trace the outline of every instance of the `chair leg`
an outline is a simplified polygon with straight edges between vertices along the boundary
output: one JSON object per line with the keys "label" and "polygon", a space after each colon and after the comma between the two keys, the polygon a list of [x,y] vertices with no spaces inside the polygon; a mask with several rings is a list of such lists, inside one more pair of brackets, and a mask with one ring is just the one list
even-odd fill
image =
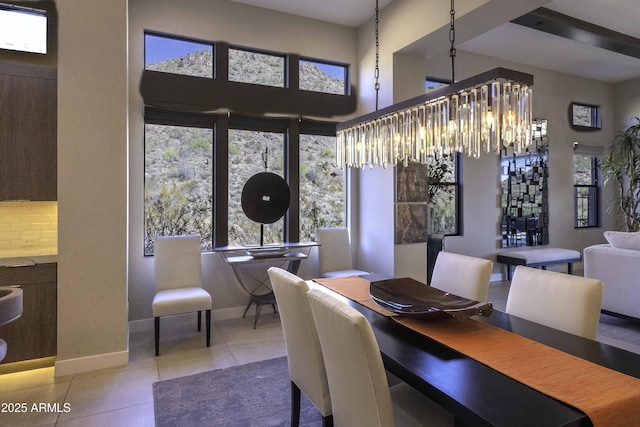
{"label": "chair leg", "polygon": [[197,330],[200,331],[201,331],[201,311],[198,311],[197,316]]}
{"label": "chair leg", "polygon": [[253,298],[250,298],[248,305],[247,305],[245,310],[242,316],[244,319],[246,315],[246,314],[253,303]]}
{"label": "chair leg", "polygon": [[292,381],[290,381],[291,389],[291,427],[298,427],[299,425],[300,414],[301,398],[301,391],[299,387]]}
{"label": "chair leg", "polygon": [[333,416],[331,415],[327,415],[329,416],[323,416],[322,425],[324,427],[333,427]]}
{"label": "chair leg", "polygon": [[256,304],[256,309],[254,321],[253,329],[256,329],[257,322],[261,312],[262,308],[262,304]]}
{"label": "chair leg", "polygon": [[206,310],[206,341],[207,347],[210,347],[211,326],[211,310],[209,309],[210,310]]}
{"label": "chair leg", "polygon": [[159,333],[160,323],[160,319],[159,317],[155,317],[155,355],[158,356],[159,354]]}

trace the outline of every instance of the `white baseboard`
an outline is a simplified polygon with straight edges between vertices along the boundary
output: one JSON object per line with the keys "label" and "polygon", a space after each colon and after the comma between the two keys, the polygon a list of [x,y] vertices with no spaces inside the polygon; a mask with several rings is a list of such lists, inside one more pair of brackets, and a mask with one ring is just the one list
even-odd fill
{"label": "white baseboard", "polygon": [[55,377],[59,377],[87,372],[119,366],[127,365],[129,360],[129,353],[127,349],[126,351],[95,355],[86,357],[63,360],[56,360],[55,365]]}
{"label": "white baseboard", "polygon": [[[239,306],[237,307],[225,308],[212,310],[212,322],[231,319],[240,318],[244,312],[246,306]],[[146,332],[154,330],[154,318],[131,321],[129,323],[129,329],[130,333],[139,332]],[[188,314],[171,316],[172,319],[170,327],[179,327],[195,325],[198,319],[191,313]],[[255,313],[255,308],[253,305],[246,314],[252,317]]]}

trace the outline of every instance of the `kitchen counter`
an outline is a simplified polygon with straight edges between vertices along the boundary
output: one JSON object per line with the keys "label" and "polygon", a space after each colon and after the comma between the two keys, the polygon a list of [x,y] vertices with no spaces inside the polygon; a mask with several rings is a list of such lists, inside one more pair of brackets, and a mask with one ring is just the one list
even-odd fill
{"label": "kitchen counter", "polygon": [[57,255],[43,255],[41,256],[34,256],[14,257],[10,257],[4,258],[0,257],[0,267],[13,267],[30,266],[38,264],[55,263],[57,262]]}

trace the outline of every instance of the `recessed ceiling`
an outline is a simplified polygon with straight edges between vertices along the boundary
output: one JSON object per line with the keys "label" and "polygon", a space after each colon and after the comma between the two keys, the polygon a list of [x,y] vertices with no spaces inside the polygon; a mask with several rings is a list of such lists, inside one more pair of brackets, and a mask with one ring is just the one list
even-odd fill
{"label": "recessed ceiling", "polygon": [[[640,59],[634,58],[602,49],[591,45],[523,27],[509,22],[505,23],[460,43],[457,48],[462,51],[466,51],[570,74],[607,82],[618,82],[640,77]],[[240,3],[319,20],[354,27],[359,27],[375,15],[375,0],[230,0]],[[544,5],[545,8],[640,39],[640,9],[636,0],[555,0]],[[380,10],[393,0],[379,0]],[[420,50],[407,53],[422,54]]]}

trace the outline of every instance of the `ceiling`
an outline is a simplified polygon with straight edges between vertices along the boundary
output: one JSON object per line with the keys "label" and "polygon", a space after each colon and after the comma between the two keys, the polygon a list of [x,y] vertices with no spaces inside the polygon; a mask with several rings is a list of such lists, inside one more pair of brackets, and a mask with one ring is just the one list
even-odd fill
{"label": "ceiling", "polygon": [[[460,51],[466,51],[597,80],[614,83],[640,77],[640,58],[625,55],[594,46],[592,41],[577,41],[507,22],[461,43],[456,47]],[[547,9],[633,37],[640,39],[640,9],[636,0],[556,0],[543,5]],[[374,15],[374,0],[231,0],[236,2],[348,26],[359,27]],[[378,0],[381,9],[393,0]]]}

